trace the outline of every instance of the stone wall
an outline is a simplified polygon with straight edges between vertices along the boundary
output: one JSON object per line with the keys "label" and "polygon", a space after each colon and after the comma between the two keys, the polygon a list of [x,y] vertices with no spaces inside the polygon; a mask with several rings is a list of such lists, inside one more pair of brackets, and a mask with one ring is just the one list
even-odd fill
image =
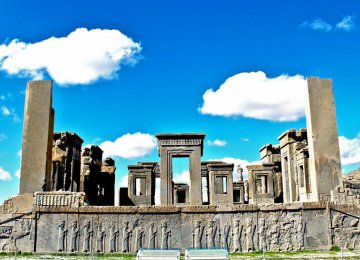
{"label": "stone wall", "polygon": [[76,207],[72,204],[67,206],[36,206],[32,214],[16,215],[0,223],[0,251],[15,251],[14,241],[16,241],[16,248],[21,251],[54,252],[135,252],[140,248],[179,248],[183,249],[195,247],[200,248],[220,247],[227,248],[232,252],[247,252],[264,250],[271,251],[289,251],[305,249],[328,249],[333,245],[342,245],[348,248],[358,248],[360,237],[359,214],[357,208],[349,205],[342,206],[325,203],[300,203],[296,204],[280,204],[264,206],[249,205],[227,206],[201,206],[171,207],[156,206],[148,207],[110,207],[84,206]]}

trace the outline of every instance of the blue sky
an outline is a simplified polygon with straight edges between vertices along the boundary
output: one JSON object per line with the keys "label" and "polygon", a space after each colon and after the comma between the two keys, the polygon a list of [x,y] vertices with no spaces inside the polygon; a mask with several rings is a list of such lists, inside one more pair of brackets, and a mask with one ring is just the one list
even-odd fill
{"label": "blue sky", "polygon": [[[339,133],[342,152],[344,172],[360,167],[360,127],[358,101],[360,90],[360,26],[358,1],[135,1],[122,1],[52,1],[44,5],[43,1],[5,1],[1,2],[0,34],[0,201],[18,192],[19,179],[15,174],[20,166],[20,157],[24,102],[24,92],[27,81],[34,78],[54,79],[53,104],[56,111],[55,130],[76,132],[89,144],[94,143],[106,148],[107,153],[115,157],[117,165],[117,186],[127,173],[127,165],[142,161],[158,161],[154,139],[154,134],[168,132],[206,132],[204,159],[226,159],[245,164],[259,159],[258,149],[265,143],[277,143],[277,137],[286,129],[306,127],[302,108],[304,79],[310,75],[333,79]],[[179,166],[177,170],[180,175],[183,169]],[[273,89],[277,83],[280,89]]]}

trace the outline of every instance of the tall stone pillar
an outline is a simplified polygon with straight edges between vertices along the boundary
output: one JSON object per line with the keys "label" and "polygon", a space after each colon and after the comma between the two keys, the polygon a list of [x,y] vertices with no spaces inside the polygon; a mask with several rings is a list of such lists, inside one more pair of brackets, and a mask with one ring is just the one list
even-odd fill
{"label": "tall stone pillar", "polygon": [[189,201],[190,205],[202,205],[202,185],[201,168],[201,164],[202,148],[203,147],[199,146],[195,148],[194,148],[193,152],[190,155],[190,169],[189,167],[190,175],[189,197]]}
{"label": "tall stone pillar", "polygon": [[308,87],[308,103],[306,109],[309,155],[309,170],[311,185],[311,196],[310,200],[330,200],[330,191],[342,183],[338,134],[335,109],[332,82],[328,79],[321,79],[316,77],[312,77],[307,79]]}
{"label": "tall stone pillar", "polygon": [[52,82],[43,80],[44,81],[30,81],[27,85],[24,118],[22,145],[21,174],[20,185],[20,194],[27,193],[33,193],[37,191],[46,191],[50,189],[52,150],[52,146],[54,122],[54,111],[52,108]]}

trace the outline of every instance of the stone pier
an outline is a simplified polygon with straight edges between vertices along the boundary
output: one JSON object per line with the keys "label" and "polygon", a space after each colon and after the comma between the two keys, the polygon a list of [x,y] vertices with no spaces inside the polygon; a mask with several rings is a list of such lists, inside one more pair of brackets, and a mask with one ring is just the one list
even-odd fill
{"label": "stone pier", "polygon": [[330,200],[330,191],[342,184],[338,135],[334,100],[332,84],[331,80],[327,79],[321,79],[317,77],[311,77],[307,79],[308,85],[308,103],[306,109],[309,155],[309,171],[311,178],[311,191],[308,198],[309,201],[326,200]]}
{"label": "stone pier", "polygon": [[54,111],[52,107],[52,82],[43,80],[44,81],[30,81],[27,85],[25,106],[23,131],[21,169],[20,190],[20,194],[29,193],[33,193],[37,191],[45,191],[50,189],[50,178],[52,154],[52,149],[54,121]]}

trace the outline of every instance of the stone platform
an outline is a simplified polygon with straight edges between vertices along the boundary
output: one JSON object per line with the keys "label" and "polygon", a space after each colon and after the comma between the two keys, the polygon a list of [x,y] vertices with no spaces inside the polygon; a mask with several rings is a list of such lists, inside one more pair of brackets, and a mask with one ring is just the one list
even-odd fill
{"label": "stone platform", "polygon": [[32,211],[22,215],[20,211],[7,213],[0,224],[0,244],[2,251],[13,251],[14,240],[19,251],[28,252],[51,253],[57,252],[64,253],[78,252],[87,253],[108,253],[115,252],[134,253],[141,249],[162,249],[179,248],[183,254],[187,248],[195,248],[203,249],[212,248],[228,248],[230,252],[245,252],[260,251],[264,248],[268,251],[289,251],[305,249],[329,249],[334,245],[340,245],[342,237],[348,248],[358,249],[360,245],[360,230],[359,225],[360,211],[356,205],[339,205],[328,203],[308,203],[274,204],[265,206],[257,205],[213,206],[151,206],[147,207],[103,206],[86,206],[79,195],[68,193],[69,198],[61,201],[57,204],[49,205],[50,198],[39,197],[46,195],[40,192],[34,199],[34,206]]}

